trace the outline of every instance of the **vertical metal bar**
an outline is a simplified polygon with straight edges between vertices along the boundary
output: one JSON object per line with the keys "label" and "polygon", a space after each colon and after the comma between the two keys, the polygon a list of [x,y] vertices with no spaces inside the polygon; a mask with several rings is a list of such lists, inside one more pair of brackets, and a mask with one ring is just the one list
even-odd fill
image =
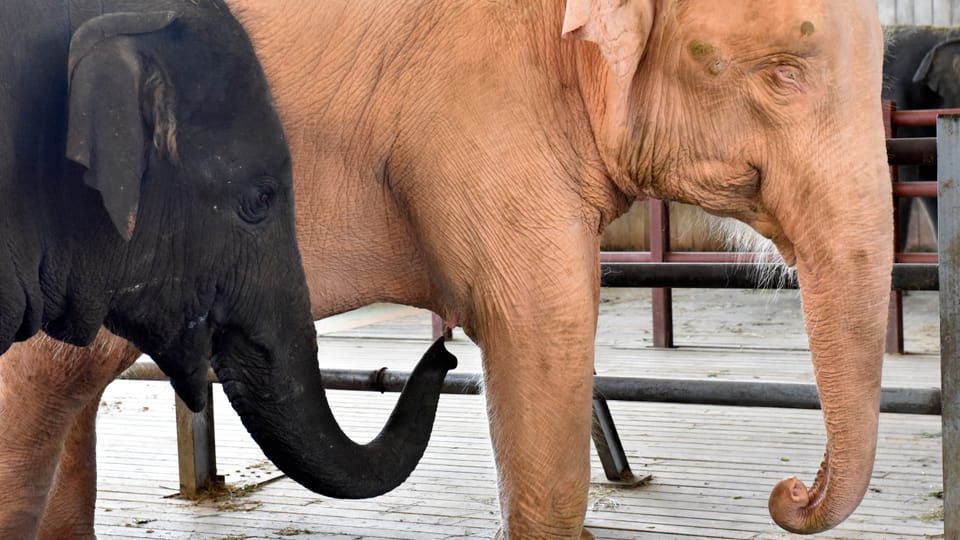
{"label": "vertical metal bar", "polygon": [[938,241],[939,261],[941,337],[942,413],[942,446],[944,525],[945,538],[960,538],[960,115],[940,116],[937,121],[939,222]]}
{"label": "vertical metal bar", "polygon": [[[672,291],[668,288],[653,288],[652,293],[653,339],[655,347],[670,348],[674,347],[672,308]],[[661,200],[649,199],[649,213],[650,225],[649,229],[651,258],[653,262],[664,262],[669,248],[670,229],[668,204]]]}
{"label": "vertical metal bar", "polygon": [[432,314],[432,339],[435,340],[442,336],[446,339],[449,340],[453,338],[453,329],[446,325],[445,321],[437,314]]}
{"label": "vertical metal bar", "polygon": [[[904,354],[903,321],[903,294],[901,290],[891,291],[885,347],[887,353],[896,354]],[[882,104],[884,129],[886,138],[891,138],[895,136],[895,128],[893,124],[893,114],[896,110],[896,103],[886,100]],[[898,253],[901,246],[899,245],[900,227],[905,227],[909,224],[899,224],[899,198],[894,195],[893,200],[894,234],[894,252]],[[888,167],[892,182],[898,182],[898,167]]]}
{"label": "vertical metal bar", "polygon": [[180,492],[181,497],[193,497],[223,482],[223,478],[216,475],[216,465],[213,408],[212,384],[207,384],[207,407],[199,413],[192,413],[180,399],[176,397],[176,411]]}

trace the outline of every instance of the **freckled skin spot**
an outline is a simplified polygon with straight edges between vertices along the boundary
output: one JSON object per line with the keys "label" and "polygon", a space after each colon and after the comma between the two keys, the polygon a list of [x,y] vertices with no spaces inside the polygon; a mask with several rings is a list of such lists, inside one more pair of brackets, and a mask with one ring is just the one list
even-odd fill
{"label": "freckled skin spot", "polygon": [[714,52],[714,46],[697,39],[694,39],[689,43],[688,48],[689,53],[694,60],[701,60]]}
{"label": "freckled skin spot", "polygon": [[813,34],[815,30],[814,24],[809,21],[804,21],[801,25],[801,32],[802,36],[808,36]]}
{"label": "freckled skin spot", "polygon": [[721,74],[725,69],[727,65],[725,61],[717,59],[708,65],[708,70],[710,74],[716,76]]}

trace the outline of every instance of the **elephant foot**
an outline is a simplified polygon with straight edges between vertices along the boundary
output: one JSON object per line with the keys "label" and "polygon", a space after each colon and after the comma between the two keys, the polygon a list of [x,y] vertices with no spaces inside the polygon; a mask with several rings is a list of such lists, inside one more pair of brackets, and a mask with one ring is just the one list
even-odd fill
{"label": "elephant foot", "polygon": [[[588,529],[584,528],[581,531],[579,538],[581,540],[595,540],[595,537]],[[504,540],[507,538],[502,528],[499,528],[493,537],[493,540]]]}

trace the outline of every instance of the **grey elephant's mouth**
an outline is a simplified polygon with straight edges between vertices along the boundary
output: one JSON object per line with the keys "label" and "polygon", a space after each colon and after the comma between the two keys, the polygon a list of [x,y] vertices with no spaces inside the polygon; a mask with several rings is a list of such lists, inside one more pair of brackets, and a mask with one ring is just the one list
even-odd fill
{"label": "grey elephant's mouth", "polygon": [[209,313],[186,322],[181,330],[180,341],[181,347],[175,351],[168,351],[157,358],[157,363],[168,372],[172,385],[178,396],[191,411],[200,412],[206,407],[208,398],[209,370],[213,351],[216,326],[209,321]]}
{"label": "grey elephant's mouth", "polygon": [[213,340],[213,347],[214,353],[211,359],[211,365],[220,377],[221,369],[240,369],[247,372],[257,372],[269,369],[268,360],[269,356],[267,347],[261,345],[250,339],[248,335],[238,327],[232,326],[222,328],[215,333]]}
{"label": "grey elephant's mouth", "polygon": [[171,383],[178,396],[191,411],[195,413],[201,412],[207,406],[208,394],[207,388],[208,382],[208,372],[209,362],[202,362],[197,366],[192,371],[182,376],[171,378]]}

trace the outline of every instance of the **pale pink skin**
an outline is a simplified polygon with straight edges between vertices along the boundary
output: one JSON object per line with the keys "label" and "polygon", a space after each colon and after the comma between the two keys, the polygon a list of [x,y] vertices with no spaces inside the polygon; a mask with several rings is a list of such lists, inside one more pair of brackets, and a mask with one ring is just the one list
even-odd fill
{"label": "pale pink skin", "polygon": [[[833,527],[855,510],[867,489],[875,451],[883,341],[892,257],[892,204],[880,110],[882,32],[872,0],[771,2],[764,0],[707,1],[624,0],[514,0],[436,4],[385,0],[232,0],[231,4],[252,36],[281,112],[294,157],[299,239],[316,318],[380,300],[427,307],[464,328],[482,349],[489,416],[499,480],[503,538],[575,538],[582,534],[588,487],[591,381],[599,287],[599,234],[635,197],[654,196],[696,204],[716,214],[739,218],[773,241],[799,273],[808,332],[827,429],[827,458],[809,490],[794,478],[778,484],[770,498],[770,513],[784,529],[809,533]],[[11,470],[37,479],[22,499],[37,517],[52,482],[56,451],[39,460],[0,463],[0,485]],[[0,388],[0,421],[12,405],[35,416],[52,406],[44,400],[11,395]],[[37,386],[73,388],[63,374],[45,370]],[[56,508],[91,508],[88,500],[73,502],[59,489]],[[44,521],[44,532],[75,516],[67,511]],[[73,456],[61,465],[59,479],[67,481],[73,463],[91,461]],[[9,503],[0,493],[0,523],[10,522]],[[62,439],[70,422],[63,419],[50,429]],[[53,406],[67,418],[83,405]],[[105,368],[97,390],[113,377]]]}

